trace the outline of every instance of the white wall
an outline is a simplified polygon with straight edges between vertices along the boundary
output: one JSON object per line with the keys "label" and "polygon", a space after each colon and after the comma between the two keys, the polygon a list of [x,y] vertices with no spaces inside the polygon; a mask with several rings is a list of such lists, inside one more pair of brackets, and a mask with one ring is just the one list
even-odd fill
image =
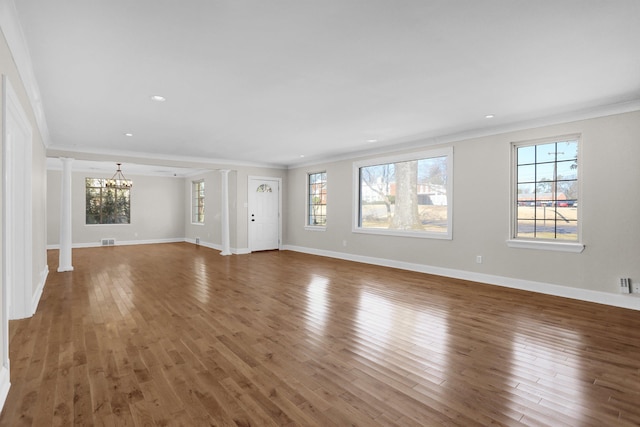
{"label": "white wall", "polygon": [[[289,188],[287,248],[296,250],[457,276],[489,282],[636,308],[640,308],[640,298],[618,296],[618,277],[630,277],[634,283],[640,282],[640,199],[637,188],[640,183],[640,168],[637,163],[640,156],[640,112],[629,113],[467,140],[446,144],[454,147],[453,241],[360,234],[351,232],[353,212],[352,165],[354,159],[291,169],[288,176]],[[582,133],[581,159],[582,179],[582,197],[578,204],[582,214],[584,252],[579,254],[510,248],[505,243],[509,233],[510,142],[570,134]],[[327,228],[325,232],[304,231],[305,173],[327,170],[328,191]],[[483,264],[475,263],[476,255],[483,255]]]}
{"label": "white wall", "polygon": [[[134,182],[131,191],[131,223],[112,225],[85,225],[85,178],[107,178],[111,177],[99,174],[83,172],[72,172],[72,242],[74,246],[86,246],[99,244],[102,238],[115,238],[117,243],[141,243],[157,241],[175,241],[184,239],[184,220],[185,216],[184,195],[184,178],[125,175]],[[46,172],[48,177],[47,217],[47,244],[51,247],[59,246],[60,194],[62,171],[50,170]]]}

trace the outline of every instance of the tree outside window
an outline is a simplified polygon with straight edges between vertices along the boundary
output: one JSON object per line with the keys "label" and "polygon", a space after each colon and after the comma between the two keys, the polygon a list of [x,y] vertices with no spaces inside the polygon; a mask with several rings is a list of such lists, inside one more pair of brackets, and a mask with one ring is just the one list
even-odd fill
{"label": "tree outside window", "polygon": [[358,213],[355,231],[366,232],[379,232],[383,234],[412,235],[423,237],[451,238],[451,197],[452,149],[444,149],[420,153],[391,160],[379,159],[357,164],[356,170],[359,199],[357,205]]}
{"label": "tree outside window", "polygon": [[205,183],[203,179],[199,181],[192,181],[192,223],[199,224],[203,224],[205,216]]}
{"label": "tree outside window", "polygon": [[307,223],[308,226],[326,226],[327,193],[326,190],[327,181],[326,172],[320,172],[318,173],[312,173],[308,174],[308,201],[307,212],[308,210]]}
{"label": "tree outside window", "polygon": [[86,224],[130,224],[130,188],[115,188],[106,186],[107,180],[99,178],[86,178],[85,182],[86,186]]}

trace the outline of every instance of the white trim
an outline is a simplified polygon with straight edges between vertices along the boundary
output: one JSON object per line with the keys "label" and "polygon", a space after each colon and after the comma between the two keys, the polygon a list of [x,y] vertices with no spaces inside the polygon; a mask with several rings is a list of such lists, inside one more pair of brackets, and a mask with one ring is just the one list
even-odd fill
{"label": "white trim", "polygon": [[[184,242],[196,245],[195,239],[187,238],[168,238],[166,239],[140,240],[132,240],[126,241],[118,240],[115,246],[136,245],[154,244],[173,243],[179,243]],[[101,242],[91,242],[89,243],[75,243],[71,246],[78,249],[85,248],[102,247]],[[201,240],[198,246],[202,246],[220,251],[222,250],[222,246],[214,243],[206,242]],[[240,255],[252,253],[248,248],[231,248],[231,253]],[[59,250],[59,244],[51,244],[46,247],[47,250]],[[48,273],[48,266],[47,271]]]}
{"label": "white trim", "polygon": [[6,401],[7,396],[11,386],[10,379],[10,373],[9,367],[0,366],[0,411],[2,410]]}
{"label": "white trim", "polygon": [[[115,246],[135,245],[154,244],[171,243],[186,242],[185,238],[166,238],[164,239],[134,240],[117,240]],[[103,247],[100,241],[96,242],[73,243],[71,248],[80,248]],[[47,250],[59,249],[61,245],[57,244],[47,245]]]}
{"label": "white trim", "polygon": [[326,168],[316,172],[306,172],[305,189],[305,213],[304,224],[305,230],[318,231],[326,231],[326,216],[328,204],[328,200],[325,198],[325,225],[313,225],[309,224],[310,214],[309,212],[310,196],[309,192],[310,188],[310,175],[315,174],[325,174],[325,197],[328,197],[328,174]]}
{"label": "white trim", "polygon": [[[451,145],[447,147],[433,148],[417,152],[404,153],[383,157],[370,158],[363,160],[354,161],[352,165],[352,233],[387,235],[406,237],[453,240],[453,214],[454,186],[453,182],[454,170],[454,149]],[[425,231],[364,228],[359,225],[360,219],[360,169],[364,167],[371,166],[416,160],[438,158],[441,157],[446,157],[447,161],[447,180],[446,184],[447,200],[447,231],[443,233]]]}
{"label": "white trim", "polygon": [[[207,188],[204,176],[202,178],[191,180],[190,190],[191,190],[190,204],[190,208],[191,224],[194,225],[205,225],[206,211],[206,188]],[[195,191],[194,193],[194,188],[197,184],[204,184],[204,191],[202,197],[202,199],[205,204],[205,210],[203,220],[202,222],[193,222],[194,216],[194,203],[197,199],[194,197]]]}
{"label": "white trim", "polygon": [[48,265],[46,265],[40,275],[40,280],[38,284],[35,292],[34,292],[31,304],[32,306],[32,315],[36,313],[39,302],[41,298],[49,271]]}
{"label": "white trim", "polygon": [[221,255],[226,256],[232,254],[230,244],[230,223],[229,200],[229,174],[230,170],[220,170],[221,178],[221,213],[220,217],[221,221]]}
{"label": "white trim", "polygon": [[33,283],[32,260],[33,249],[32,210],[32,173],[33,129],[16,92],[8,77],[3,75],[3,144],[2,148],[3,178],[3,216],[2,220],[3,238],[3,290],[6,294],[10,310],[9,319],[30,318]]}
{"label": "white trim", "polygon": [[284,245],[283,250],[287,250],[334,258],[418,272],[472,281],[516,289],[551,295],[635,310],[640,310],[640,298],[633,294],[622,294],[601,292],[547,283],[506,277],[426,265],[351,254],[290,245]]}
{"label": "white trim", "polygon": [[[203,242],[202,239],[198,245],[201,246],[220,251],[222,251],[222,245],[214,244],[215,243]],[[231,253],[236,255],[251,254],[250,250],[247,248],[231,248]],[[190,243],[196,245],[195,240],[196,239],[186,238],[185,237],[184,242]]]}
{"label": "white trim", "polygon": [[13,0],[0,0],[0,28],[4,36],[29,99],[43,143],[45,148],[51,146],[49,132],[41,100],[41,96],[34,72],[28,47]]}
{"label": "white trim", "polygon": [[[581,132],[521,141],[514,141],[510,143],[510,178],[509,199],[510,203],[509,208],[509,237],[507,240],[507,247],[530,249],[546,250],[577,253],[581,253],[584,249],[584,244],[582,244],[582,228],[583,197],[582,185],[583,167],[583,138]],[[578,241],[546,240],[537,240],[526,238],[520,238],[516,237],[518,224],[517,221],[517,148],[527,146],[533,146],[555,142],[566,141],[568,140],[575,140],[578,142],[577,175],[578,194],[577,199],[579,204],[577,214],[577,235]]]}
{"label": "white trim", "polygon": [[583,252],[585,245],[579,243],[556,241],[537,241],[521,239],[510,239],[506,241],[508,247],[522,249],[526,249],[545,250],[562,252],[577,253]]}
{"label": "white trim", "polygon": [[313,226],[307,225],[303,228],[307,231],[325,232],[327,228],[326,226]]}

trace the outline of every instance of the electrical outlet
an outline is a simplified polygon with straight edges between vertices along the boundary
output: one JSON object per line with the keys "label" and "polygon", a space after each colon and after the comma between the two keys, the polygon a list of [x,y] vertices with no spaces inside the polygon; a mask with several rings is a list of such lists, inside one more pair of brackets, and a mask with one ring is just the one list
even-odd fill
{"label": "electrical outlet", "polygon": [[197,237],[195,239],[195,244],[198,245],[200,244],[200,239],[201,238]]}
{"label": "electrical outlet", "polygon": [[628,280],[631,291],[631,292],[640,294],[640,281],[638,281],[632,282],[630,278],[629,280]]}
{"label": "electrical outlet", "polygon": [[483,260],[483,257],[481,255],[477,255],[476,258],[476,263],[478,264],[482,264]]}
{"label": "electrical outlet", "polygon": [[620,293],[631,293],[632,289],[631,285],[630,280],[629,278],[619,278],[619,285]]}

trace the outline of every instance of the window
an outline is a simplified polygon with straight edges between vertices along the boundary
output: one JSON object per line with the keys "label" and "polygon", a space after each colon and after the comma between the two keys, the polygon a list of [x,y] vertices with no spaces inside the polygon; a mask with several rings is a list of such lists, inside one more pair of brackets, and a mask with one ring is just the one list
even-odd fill
{"label": "window", "polygon": [[307,210],[307,226],[316,227],[322,227],[326,226],[326,187],[327,181],[326,172],[319,172],[317,173],[309,173],[307,176],[307,193],[308,197]]}
{"label": "window", "polygon": [[580,239],[579,202],[579,184],[578,171],[579,135],[568,136],[513,144],[513,161],[514,175],[512,189],[512,239],[528,241],[577,243]]}
{"label": "window", "polygon": [[375,159],[354,163],[354,183],[356,190],[354,231],[370,233],[448,239],[452,239],[452,202],[453,147],[405,155]]}
{"label": "window", "polygon": [[[107,179],[93,178],[85,178],[86,192],[86,224],[130,224],[130,188],[126,187],[122,188],[107,186]],[[131,187],[131,181],[128,181],[128,186]]]}
{"label": "window", "polygon": [[192,181],[192,223],[197,224],[204,224],[205,206],[204,202],[205,194],[205,183],[203,179],[199,181]]}

